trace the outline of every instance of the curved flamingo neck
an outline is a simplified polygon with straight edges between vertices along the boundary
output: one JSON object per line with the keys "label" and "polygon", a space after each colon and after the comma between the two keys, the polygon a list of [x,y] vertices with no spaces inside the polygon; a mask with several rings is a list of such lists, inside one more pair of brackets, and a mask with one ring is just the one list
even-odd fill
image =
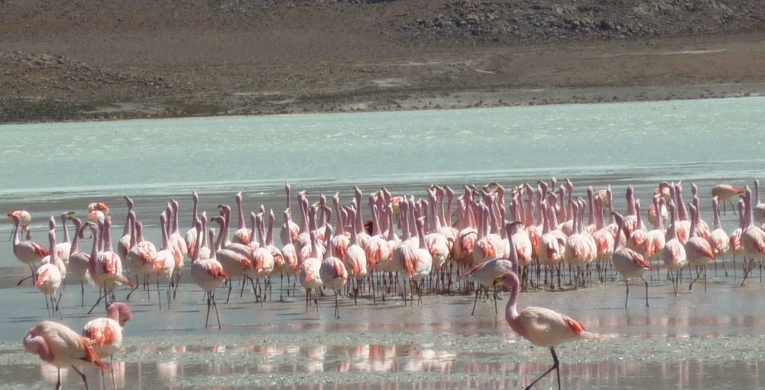
{"label": "curved flamingo neck", "polygon": [[73,218],[72,221],[75,228],[75,232],[74,237],[72,240],[70,250],[70,255],[78,252],[79,251],[78,244],[79,246],[79,242],[80,230],[82,229],[82,225],[81,221],[77,218]]}
{"label": "curved flamingo neck", "polygon": [[520,282],[517,276],[514,272],[509,272],[505,274],[503,283],[510,288],[510,295],[505,311],[505,317],[508,322],[513,322],[517,319],[518,315],[517,306],[517,301],[519,290],[519,286]]}

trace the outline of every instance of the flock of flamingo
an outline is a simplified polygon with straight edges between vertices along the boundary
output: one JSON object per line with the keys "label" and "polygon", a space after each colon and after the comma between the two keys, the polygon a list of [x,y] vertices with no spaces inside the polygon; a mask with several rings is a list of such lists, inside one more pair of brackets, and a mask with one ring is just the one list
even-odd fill
{"label": "flock of flamingo", "polygon": [[[282,215],[279,247],[274,242],[275,214],[261,205],[257,213],[251,210],[247,227],[241,193],[236,194],[237,228],[229,237],[232,207],[222,204],[211,219],[218,227],[207,229],[207,212],[198,213],[198,193],[193,193],[192,225],[185,235],[181,235],[177,200],[171,201],[159,217],[162,237],[160,248],[144,238],[142,222],[137,218],[132,198],[125,197],[128,210],[123,232],[114,251],[110,233],[112,222],[106,203],[91,203],[85,223],[70,212],[62,214],[63,243],[56,240],[56,218],[49,218],[48,248],[31,241],[30,214],[23,210],[7,214],[13,225],[13,254],[30,268],[32,284],[44,294],[49,317],[62,316],[59,305],[67,269],[80,281],[83,307],[85,285],[96,285],[101,292],[91,311],[103,300],[108,317],[91,321],[80,334],[53,320],[44,320],[30,330],[22,340],[27,351],[60,368],[72,366],[88,388],[85,376],[77,367],[90,364],[105,369],[101,359],[120,350],[122,326],[132,317],[127,304],[116,301],[115,288],[129,286],[126,300],[141,287],[150,294],[153,279],[158,297],[163,283],[169,309],[181,278],[185,258],[190,259],[190,278],[207,294],[206,328],[212,308],[221,327],[215,296],[216,289],[228,283],[227,303],[230,299],[234,280],[241,280],[240,298],[249,283],[260,305],[271,296],[271,278],[287,276],[287,283],[279,283],[280,297],[298,282],[305,291],[306,312],[319,299],[322,287],[334,290],[334,317],[339,318],[339,298],[343,293],[357,302],[361,296],[373,301],[400,294],[404,304],[422,300],[422,293],[442,293],[475,286],[462,283],[465,278],[477,283],[475,301],[490,289],[504,286],[511,292],[504,317],[514,331],[537,346],[549,347],[555,364],[526,389],[560,366],[554,346],[579,339],[599,338],[574,319],[545,308],[528,307],[519,313],[516,308],[519,291],[533,289],[555,290],[577,288],[597,283],[615,280],[614,270],[623,278],[626,287],[625,308],[628,304],[629,279],[641,279],[646,286],[645,305],[649,306],[645,272],[658,271],[663,266],[677,296],[684,268],[697,272],[688,289],[703,275],[706,284],[706,266],[722,262],[727,253],[740,256],[745,279],[765,255],[765,231],[754,223],[765,223],[765,204],[759,203],[759,181],[754,181],[755,195],[750,189],[721,184],[712,189],[713,228],[701,218],[699,194],[696,185],[688,208],[682,196],[682,183],[661,182],[655,190],[646,216],[653,228],[646,228],[632,186],[626,188],[627,209],[624,215],[614,210],[611,187],[596,191],[589,187],[585,197],[574,197],[574,185],[569,179],[558,187],[555,178],[552,183],[522,184],[508,193],[496,182],[479,188],[467,185],[452,210],[455,194],[450,187],[430,186],[424,199],[416,200],[414,196],[393,196],[386,188],[369,195],[367,209],[372,218],[365,222],[361,191],[357,186],[350,204],[341,205],[339,192],[333,196],[331,207],[323,194],[312,205],[305,190],[296,195],[300,219],[293,222],[290,184],[285,185],[287,206]],[[727,234],[720,226],[718,205],[738,197],[739,228]],[[80,251],[79,242],[88,231],[94,239],[89,252]],[[74,233],[70,241],[67,220],[74,224]],[[452,220],[453,213],[459,217],[456,226]],[[60,371],[56,389],[61,387]]]}

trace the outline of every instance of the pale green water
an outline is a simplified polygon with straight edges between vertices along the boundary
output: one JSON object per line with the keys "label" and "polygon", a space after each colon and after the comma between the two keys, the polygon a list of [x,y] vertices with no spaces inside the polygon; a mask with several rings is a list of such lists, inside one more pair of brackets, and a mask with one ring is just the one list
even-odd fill
{"label": "pale green water", "polygon": [[[118,227],[125,218],[124,194],[133,196],[148,239],[158,243],[157,216],[171,197],[181,200],[181,226],[188,228],[191,190],[200,192],[200,210],[216,213],[217,203],[233,203],[234,193],[243,189],[246,213],[262,203],[278,212],[284,208],[283,185],[288,180],[296,191],[307,188],[312,202],[319,193],[341,192],[346,203],[355,184],[368,193],[384,185],[395,193],[423,195],[429,184],[482,184],[493,179],[508,187],[528,181],[571,178],[581,196],[587,186],[614,186],[616,208],[624,210],[624,186],[633,183],[645,209],[653,189],[660,180],[686,180],[685,197],[689,202],[691,181],[699,185],[703,217],[711,222],[709,191],[717,183],[750,184],[765,168],[761,141],[765,119],[762,97],[742,99],[527,107],[446,111],[220,118],[0,126],[0,162],[7,170],[0,180],[0,209],[32,211],[35,241],[42,242],[48,216],[74,209],[82,217],[88,202],[107,201]],[[369,302],[344,301],[342,320],[334,320],[327,300],[319,313],[302,314],[302,290],[292,304],[268,303],[261,310],[250,295],[221,310],[224,331],[204,331],[201,326],[205,307],[195,286],[183,285],[178,304],[170,311],[158,311],[155,301],[136,300],[134,322],[128,325],[129,349],[116,359],[123,361],[120,388],[212,387],[217,376],[225,388],[517,388],[537,375],[551,362],[547,351],[519,341],[500,316],[496,321],[491,303],[479,308],[480,319],[468,316],[473,298],[426,302],[424,308],[404,309],[397,300],[373,309]],[[652,388],[703,389],[762,387],[758,378],[762,288],[756,278],[744,289],[723,276],[711,283],[708,295],[700,291],[674,298],[665,282],[650,285],[651,309],[640,307],[642,284],[632,285],[629,311],[623,310],[623,283],[568,293],[538,293],[521,296],[520,307],[533,303],[568,313],[611,339],[600,344],[566,347],[562,364],[564,388]],[[28,285],[9,287],[29,270],[12,256],[10,242],[0,241],[1,340],[0,381],[18,388],[48,388],[35,357],[20,354],[22,333],[46,316],[39,293]],[[703,339],[732,340],[728,356],[702,350],[675,355],[664,339]],[[79,285],[69,285],[63,303],[66,323],[77,329],[90,318],[79,305]],[[80,388],[79,378],[70,371],[64,388]],[[738,218],[729,212],[722,221],[730,233]],[[282,341],[240,339],[265,334]],[[91,371],[90,388],[98,388],[100,379]],[[146,351],[159,337],[163,347]],[[2,224],[0,234],[9,235],[10,225]],[[556,387],[552,380],[541,383],[541,388]],[[95,291],[85,299],[95,301]],[[498,340],[506,347],[493,348]]]}

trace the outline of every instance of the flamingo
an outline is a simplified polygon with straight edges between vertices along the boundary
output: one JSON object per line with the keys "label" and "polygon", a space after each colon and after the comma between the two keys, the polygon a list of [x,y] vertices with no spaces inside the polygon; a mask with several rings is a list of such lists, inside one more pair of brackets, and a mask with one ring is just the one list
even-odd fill
{"label": "flamingo", "polygon": [[666,233],[666,240],[665,245],[662,251],[662,258],[669,271],[675,271],[675,276],[673,280],[673,284],[675,295],[677,297],[680,272],[687,262],[687,257],[685,247],[678,237],[676,216],[674,203],[671,199],[668,207],[668,211],[670,215],[670,226]]}
{"label": "flamingo", "polygon": [[356,286],[353,288],[354,292],[354,302],[356,305],[360,287],[359,287],[361,280],[368,275],[366,254],[360,242],[359,237],[360,235],[357,228],[358,220],[356,217],[356,210],[352,207],[348,209],[348,214],[352,224],[350,244],[347,249],[344,264],[349,272],[349,278],[356,279]]}
{"label": "flamingo", "polygon": [[105,203],[99,202],[95,202],[88,205],[88,210],[89,212],[87,217],[88,221],[95,223],[104,223],[105,219],[109,212],[109,207]]}
{"label": "flamingo", "polygon": [[31,229],[28,228],[31,222],[31,215],[28,211],[24,210],[18,210],[12,212],[8,214],[8,218],[12,224],[16,224],[11,216],[12,214],[19,218],[19,223],[22,230],[26,231],[26,240],[31,240],[32,236],[31,235]]}
{"label": "flamingo", "polygon": [[[210,310],[211,306],[214,307],[219,330],[221,326],[216,303],[214,297],[214,290],[228,280],[228,276],[224,271],[222,265],[217,260],[215,256],[215,252],[211,252],[211,258],[203,260],[199,258],[199,249],[202,238],[198,237],[194,240],[196,248],[191,260],[191,277],[195,284],[204,290],[207,298],[207,311],[205,325],[206,329],[208,326]],[[198,218],[195,222],[195,226],[200,235],[204,234],[201,221]],[[214,242],[215,230],[210,228],[209,237],[210,242]]]}
{"label": "flamingo", "polygon": [[[108,307],[106,317],[94,319],[88,322],[84,327],[81,335],[93,341],[92,349],[100,360],[108,356],[110,357],[110,362],[113,362],[113,354],[119,352],[122,346],[122,330],[127,322],[132,319],[132,314],[130,309],[125,303],[115,302]],[[113,389],[117,389],[113,371],[112,372]]]}
{"label": "flamingo", "polygon": [[[413,287],[417,286],[418,282],[429,275],[433,266],[433,258],[429,250],[428,250],[424,235],[424,222],[422,218],[418,218],[416,222],[417,230],[419,241],[419,248],[415,250],[415,261],[410,263],[404,263],[406,271],[406,275],[410,280]],[[418,295],[418,303],[422,305],[421,287],[417,287]]]}
{"label": "flamingo", "polygon": [[[715,259],[723,260],[726,252],[728,252],[730,245],[730,239],[726,232],[722,228],[720,223],[718,199],[715,195],[712,200],[712,205],[714,217],[713,225],[714,229],[710,234],[709,240]],[[727,270],[726,275],[727,277]]]}
{"label": "flamingo", "polygon": [[160,224],[162,236],[162,244],[160,250],[156,252],[156,254],[152,263],[152,272],[156,277],[156,283],[160,310],[161,308],[161,298],[159,288],[160,278],[168,283],[167,295],[168,309],[170,304],[170,285],[176,266],[176,258],[174,251],[169,242],[168,233],[166,226],[168,222],[166,213],[160,213]]}
{"label": "flamingo", "polygon": [[71,329],[62,324],[50,321],[42,321],[28,331],[23,339],[23,344],[26,351],[39,356],[44,361],[58,368],[58,379],[56,385],[56,390],[61,389],[61,378],[60,369],[71,366],[80,376],[87,390],[87,378],[76,366],[98,366],[103,372],[106,368],[92,348],[93,341],[86,337],[81,336]]}
{"label": "flamingo", "polygon": [[[144,240],[143,231],[143,226],[141,221],[135,221],[135,215],[133,211],[129,211],[129,215],[132,225],[130,247],[125,257],[128,270],[136,275],[136,285],[138,281],[138,275],[144,275],[144,284],[148,288],[148,279],[153,270],[153,263],[157,255],[156,246],[149,241]],[[147,288],[147,294],[150,299],[150,290]],[[127,299],[129,299],[132,292],[128,294]]]}
{"label": "flamingo", "polygon": [[333,289],[335,297],[335,315],[336,319],[340,319],[339,312],[338,297],[340,291],[347,282],[348,278],[348,273],[344,264],[339,258],[332,256],[332,229],[331,225],[327,225],[328,230],[324,233],[327,240],[328,252],[328,256],[322,260],[319,271],[321,281],[323,285]]}
{"label": "flamingo", "polygon": [[[629,291],[628,279],[632,277],[639,277],[644,281],[646,290],[646,307],[649,307],[648,298],[648,282],[644,279],[643,274],[647,271],[653,271],[653,268],[645,260],[641,254],[629,248],[622,247],[619,240],[614,240],[614,246],[612,260],[614,267],[623,278],[625,282],[626,289],[625,308],[627,307]],[[625,223],[624,218],[619,213],[615,212],[614,216],[621,232]]]}
{"label": "flamingo", "polygon": [[[128,196],[123,197],[126,201],[128,212],[123,230],[123,233],[117,244],[118,250],[117,252],[124,264],[126,258],[127,252],[129,251],[131,242],[131,232],[134,227],[130,222],[129,213],[133,210],[134,204],[133,200]],[[135,214],[134,216],[133,222],[135,219]]]}
{"label": "flamingo", "polygon": [[706,268],[707,264],[716,261],[710,244],[708,240],[702,237],[697,235],[699,217],[697,209],[695,205],[690,205],[691,223],[691,228],[688,241],[686,243],[686,252],[689,264],[697,267],[697,272],[697,276],[689,285],[689,292],[691,289],[694,282],[698,280],[701,274],[698,270],[700,266],[703,270],[705,281],[705,293],[706,291]]}
{"label": "flamingo", "polygon": [[[71,247],[70,243],[66,243],[66,246],[60,248],[60,243],[56,243],[55,257],[56,259],[55,264],[59,270],[61,275],[62,283],[63,284],[66,277],[67,263],[64,262],[60,254],[66,251],[67,258]],[[56,228],[56,222],[54,217],[49,218],[49,229],[55,232]],[[44,257],[41,261],[41,265],[47,264],[52,262],[51,255]]]}
{"label": "flamingo", "polygon": [[[306,314],[308,311],[309,304],[311,297],[311,290],[320,288],[322,285],[322,281],[320,275],[321,261],[322,263],[321,253],[318,249],[316,232],[312,229],[309,234],[312,250],[311,256],[304,261],[300,266],[299,277],[300,284],[306,291]],[[317,307],[317,313],[318,311],[318,300],[315,300]]]}
{"label": "flamingo", "polygon": [[[656,218],[654,224],[654,228],[646,233],[643,247],[644,249],[644,254],[647,259],[653,259],[655,255],[662,253],[664,247],[666,242],[663,221],[661,218]],[[653,195],[652,201],[654,208],[659,209],[664,199],[659,195]]]}
{"label": "flamingo", "polygon": [[735,207],[730,199],[736,196],[742,196],[746,193],[744,189],[730,184],[718,184],[713,187],[711,191],[711,195],[716,198],[723,203],[724,208],[723,213],[725,213],[725,207],[726,209],[725,201],[729,201],[735,214]]}
{"label": "flamingo", "polygon": [[179,205],[176,200],[172,199],[171,202],[172,213],[169,222],[171,226],[168,241],[173,248],[176,263],[175,270],[177,277],[173,294],[175,298],[175,290],[180,282],[181,272],[184,265],[184,259],[188,254],[188,247],[183,237],[181,236],[179,228],[179,215],[178,213]]}
{"label": "flamingo", "polygon": [[58,300],[54,296],[55,292],[60,289],[63,279],[59,266],[63,264],[57,258],[55,249],[56,243],[55,229],[51,229],[48,235],[49,239],[49,254],[49,261],[41,265],[34,274],[35,285],[46,297],[46,305],[50,319],[51,313],[50,308],[48,308],[48,297],[50,297],[51,306],[53,316],[57,312],[63,317],[59,309],[60,293]]}
{"label": "flamingo", "polygon": [[[106,217],[102,227],[103,232],[101,236],[101,240],[104,246],[103,251],[98,252],[95,258],[91,257],[91,279],[98,282],[99,288],[103,289],[104,295],[100,297],[91,309],[91,312],[101,299],[105,299],[105,304],[108,305],[110,294],[113,302],[114,298],[114,288],[127,283],[131,289],[135,289],[136,285],[122,274],[122,262],[119,256],[113,251],[110,237],[111,217]],[[96,277],[92,276],[95,271]]]}
{"label": "flamingo", "polygon": [[[236,278],[244,278],[251,267],[251,260],[250,256],[234,250],[226,248],[223,245],[225,238],[226,226],[227,224],[224,216],[216,216],[211,219],[211,221],[217,222],[221,229],[217,240],[211,253],[211,258],[214,250],[215,256],[222,266],[224,271],[228,276],[230,281]],[[229,281],[229,291],[227,297],[226,303],[229,302],[231,291],[233,286]],[[245,282],[243,279],[242,284],[242,290],[240,296],[243,292]]]}
{"label": "flamingo", "polygon": [[82,306],[84,306],[84,282],[90,282],[90,277],[88,272],[89,266],[89,253],[79,251],[79,239],[84,237],[84,230],[88,226],[83,226],[81,220],[75,217],[71,217],[73,223],[75,228],[75,234],[72,240],[70,250],[68,267],[79,281],[81,284],[81,292]]}
{"label": "flamingo", "polygon": [[[627,236],[627,247],[641,254],[645,254],[645,243],[647,232],[643,224],[642,219],[640,212],[641,209],[640,204],[640,199],[634,201],[634,208],[637,221],[637,226],[642,226],[644,227],[632,230],[632,233]],[[625,225],[626,223],[626,216],[625,218]]]}
{"label": "flamingo", "polygon": [[[56,254],[57,258],[63,262],[63,264],[68,265],[69,261],[69,256],[71,249],[71,244],[69,235],[66,223],[66,221],[70,219],[75,212],[69,211],[64,213],[60,216],[62,224],[63,230],[63,242],[58,243],[56,246]],[[55,220],[54,225],[55,227]]]}
{"label": "flamingo", "polygon": [[300,231],[300,227],[296,223],[292,222],[290,211],[290,196],[291,188],[289,183],[285,183],[287,217],[284,223],[281,228],[280,233],[280,239],[283,247],[291,243],[296,239]]}
{"label": "flamingo", "polygon": [[516,333],[533,344],[542,347],[546,347],[550,349],[555,364],[525,388],[527,390],[534,386],[537,382],[552,371],[556,370],[558,382],[558,389],[560,390],[560,382],[559,361],[554,348],[558,345],[583,339],[593,339],[600,340],[598,335],[587,331],[585,326],[572,318],[549,309],[540,307],[528,307],[519,313],[516,308],[520,282],[515,272],[509,271],[503,277],[503,284],[510,288],[510,297],[506,307],[505,317],[507,322]]}
{"label": "flamingo", "polygon": [[244,213],[242,206],[242,193],[240,190],[235,197],[235,201],[237,205],[238,217],[238,222],[237,229],[234,233],[234,242],[246,245],[251,241],[252,234],[254,234],[254,231],[246,228]]}
{"label": "flamingo", "polygon": [[[256,223],[259,246],[252,254],[251,258],[252,260],[251,267],[252,274],[254,278],[267,280],[274,270],[274,257],[270,250],[266,246],[264,225],[262,212],[256,215]],[[261,306],[266,298],[264,293],[261,302]],[[255,234],[255,227],[252,234]],[[259,281],[257,285],[261,285]],[[267,283],[264,280],[264,285]]]}
{"label": "flamingo", "polygon": [[[195,250],[196,245],[195,241],[199,238],[203,239],[200,248],[204,247],[205,241],[205,231],[200,235],[196,228],[196,220],[198,217],[198,207],[199,197],[196,191],[192,191],[192,200],[193,204],[192,209],[192,215],[191,228],[186,232],[184,236],[184,240],[187,246],[187,252],[190,258],[194,255],[193,251]],[[206,220],[206,216],[204,214],[201,219],[203,222]],[[200,258],[205,258],[205,257],[200,256]]]}
{"label": "flamingo", "polygon": [[757,201],[750,206],[752,211],[753,216],[753,220],[761,224],[765,224],[765,204],[760,202],[759,189],[759,180],[754,180],[754,185],[755,189],[754,198]]}
{"label": "flamingo", "polygon": [[14,228],[12,233],[13,245],[13,253],[21,262],[28,265],[31,271],[31,276],[24,278],[17,283],[17,286],[21,284],[24,280],[29,279],[34,277],[35,268],[35,264],[41,261],[42,258],[49,255],[49,250],[41,246],[41,245],[28,240],[23,242],[19,238],[19,229],[21,226],[21,217],[11,212],[8,216],[14,224]]}
{"label": "flamingo", "polygon": [[[749,258],[750,265],[756,259],[761,261],[765,256],[765,232],[761,228],[754,225],[753,220],[753,216],[752,195],[751,190],[747,187],[745,191],[745,215],[746,221],[741,236],[741,244],[744,250],[744,255]],[[744,278],[745,281],[748,271]]]}
{"label": "flamingo", "polygon": [[588,236],[582,232],[579,222],[579,205],[575,202],[572,206],[572,224],[570,234],[565,244],[564,248],[563,259],[572,267],[576,267],[575,284],[576,289],[579,285],[579,278],[582,277],[583,283],[586,277],[583,272],[582,267],[592,261],[596,257],[596,252],[591,251],[591,247],[589,245]]}
{"label": "flamingo", "polygon": [[265,247],[271,254],[274,260],[274,265],[272,273],[279,273],[280,277],[280,302],[283,301],[282,291],[281,287],[284,273],[293,274],[292,269],[292,264],[285,262],[284,256],[281,250],[274,245],[274,236],[275,216],[272,208],[269,211],[269,221],[267,231],[266,229]]}
{"label": "flamingo", "polygon": [[[466,272],[459,276],[458,281],[460,281],[467,278],[482,285],[482,286],[495,288],[505,273],[512,269],[512,264],[509,260],[497,258],[477,265]],[[477,289],[475,296],[473,308],[471,315],[474,315],[476,306],[481,289]],[[495,292],[494,300],[495,304],[495,313],[498,313],[498,310],[496,296],[496,290]]]}
{"label": "flamingo", "polygon": [[[543,218],[543,223],[544,229],[539,241],[539,258],[540,264],[546,267],[545,276],[545,284],[548,269],[556,268],[563,259],[565,248],[565,241],[554,234],[551,228],[553,224],[554,212],[547,204],[542,204]],[[558,284],[560,287],[560,270],[558,270]],[[553,286],[552,273],[551,275],[550,285]]]}
{"label": "flamingo", "polygon": [[729,243],[730,251],[733,255],[734,280],[736,280],[737,274],[735,271],[735,260],[737,255],[744,255],[744,249],[741,243],[741,235],[745,226],[746,222],[746,218],[744,214],[744,210],[745,208],[744,203],[745,203],[743,198],[740,198],[737,203],[737,207],[739,214],[739,227],[732,231],[730,235],[730,239]]}

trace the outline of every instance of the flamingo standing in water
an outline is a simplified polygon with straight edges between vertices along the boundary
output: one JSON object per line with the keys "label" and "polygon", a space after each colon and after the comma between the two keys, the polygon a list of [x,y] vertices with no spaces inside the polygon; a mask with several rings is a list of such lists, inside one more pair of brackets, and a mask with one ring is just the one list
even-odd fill
{"label": "flamingo standing in water", "polygon": [[710,244],[708,240],[697,235],[699,216],[696,206],[690,205],[691,225],[688,241],[686,243],[686,252],[689,264],[697,268],[697,276],[689,285],[689,292],[692,288],[692,284],[702,276],[698,269],[702,267],[705,281],[705,293],[706,291],[706,268],[707,264],[716,261]]}
{"label": "flamingo standing in water", "polygon": [[300,226],[293,222],[291,217],[290,206],[290,196],[291,188],[289,183],[285,183],[286,201],[286,205],[287,219],[286,217],[284,223],[282,226],[280,232],[280,239],[283,247],[284,246],[291,244],[296,240],[298,235],[300,231]]}
{"label": "flamingo standing in water", "polygon": [[677,220],[675,210],[674,202],[671,200],[668,206],[668,211],[670,215],[670,226],[666,233],[666,241],[662,253],[663,260],[670,273],[674,271],[676,276],[672,279],[675,295],[677,297],[681,273],[680,272],[687,262],[687,257],[684,244],[678,239],[677,224]]}
{"label": "flamingo standing in water", "polygon": [[167,295],[168,310],[169,308],[171,298],[170,293],[170,286],[173,276],[173,272],[176,267],[176,257],[174,253],[174,250],[169,243],[168,232],[165,225],[168,223],[166,213],[162,213],[160,216],[160,224],[162,236],[162,244],[160,250],[156,252],[156,254],[152,263],[152,272],[156,277],[156,283],[158,295],[159,306],[161,310],[161,297],[159,287],[160,279],[168,282]]}
{"label": "flamingo standing in water", "polygon": [[333,289],[335,297],[335,315],[336,319],[340,319],[339,312],[338,296],[340,291],[347,282],[348,278],[348,273],[343,263],[339,258],[332,256],[332,229],[331,225],[327,225],[327,229],[325,232],[325,239],[327,243],[328,250],[327,253],[328,255],[321,263],[319,271],[320,277],[323,285]]}
{"label": "flamingo standing in water", "polygon": [[550,348],[554,363],[551,367],[529,385],[526,390],[530,389],[541,379],[552,371],[556,370],[559,390],[560,386],[559,360],[554,348],[558,345],[583,339],[593,339],[600,340],[598,335],[588,332],[583,324],[567,316],[546,308],[538,307],[528,307],[519,313],[516,308],[520,282],[515,272],[509,271],[503,277],[503,284],[510,288],[510,297],[506,307],[505,317],[507,322],[516,333],[533,344],[542,347]]}
{"label": "flamingo standing in water", "polygon": [[[228,280],[228,276],[224,271],[222,266],[215,257],[215,252],[211,252],[211,258],[203,260],[199,258],[199,249],[202,238],[198,236],[194,243],[196,247],[191,262],[191,277],[195,284],[204,290],[207,298],[207,311],[205,325],[206,329],[208,325],[211,305],[214,308],[218,325],[220,330],[221,325],[214,297],[214,290]],[[195,222],[195,226],[200,235],[204,234],[201,221],[198,218]],[[215,229],[210,229],[209,236],[209,241],[214,242]]]}
{"label": "flamingo standing in water", "polygon": [[58,379],[56,385],[57,390],[61,389],[61,380],[60,369],[71,366],[79,375],[87,388],[87,378],[76,366],[98,366],[103,372],[106,368],[92,348],[93,340],[80,335],[76,332],[62,324],[50,321],[42,321],[28,331],[23,339],[23,344],[26,351],[39,356],[44,361],[58,368]]}
{"label": "flamingo standing in water", "polygon": [[237,229],[234,233],[234,242],[240,244],[247,245],[251,240],[254,230],[247,229],[245,222],[244,212],[242,206],[242,193],[241,191],[236,194],[235,199],[237,206],[237,210],[238,220]]}
{"label": "flamingo standing in water", "polygon": [[357,227],[358,221],[356,217],[356,211],[352,206],[348,211],[348,216],[352,223],[350,244],[347,249],[344,263],[348,271],[349,269],[349,277],[356,280],[356,284],[353,288],[354,294],[354,302],[356,305],[361,282],[368,274],[366,253],[362,247],[359,239],[359,235]]}
{"label": "flamingo standing in water", "polygon": [[89,253],[79,251],[79,239],[84,237],[84,230],[88,226],[83,226],[81,220],[75,217],[71,217],[73,223],[75,228],[75,234],[72,240],[70,250],[68,267],[79,281],[81,284],[81,292],[82,306],[84,306],[84,282],[91,282],[88,271],[89,265]]}
{"label": "flamingo standing in water", "polygon": [[743,188],[731,185],[732,184],[720,184],[714,186],[711,191],[711,195],[716,198],[723,203],[724,208],[723,213],[725,213],[726,206],[725,203],[726,201],[731,204],[733,210],[735,215],[735,210],[736,206],[734,206],[731,200],[734,196],[742,196],[745,194],[745,190]]}
{"label": "flamingo standing in water", "polygon": [[[746,221],[741,236],[741,244],[744,250],[744,255],[749,258],[749,267],[744,268],[751,270],[753,267],[754,260],[761,261],[765,256],[765,232],[761,228],[754,225],[753,220],[753,215],[752,194],[750,189],[746,187],[745,202],[745,215]],[[748,274],[748,270],[744,277],[744,282]]]}
{"label": "flamingo standing in water", "polygon": [[[312,294],[310,290],[318,290],[322,285],[322,281],[320,275],[320,270],[322,261],[321,257],[322,257],[321,253],[318,249],[316,231],[312,229],[309,234],[312,250],[311,256],[304,261],[300,266],[299,277],[300,284],[306,291],[306,313],[307,313]],[[316,300],[317,311],[318,313],[318,300]]]}
{"label": "flamingo standing in water", "polygon": [[[257,234],[259,246],[252,254],[251,259],[252,259],[251,268],[253,277],[258,279],[258,286],[260,286],[260,280],[264,280],[264,290],[267,286],[269,278],[274,269],[274,258],[272,253],[267,247],[265,239],[265,232],[263,219],[263,215],[260,213],[256,215],[255,225],[253,228],[253,234],[255,234],[255,229],[257,229]],[[261,307],[266,298],[265,291],[263,290],[263,296],[258,298],[261,302]]]}
{"label": "flamingo standing in water", "polygon": [[[220,232],[211,252],[215,251],[215,256],[221,264],[225,272],[228,276],[230,280],[242,278],[242,290],[239,295],[243,294],[243,290],[246,283],[245,276],[249,271],[251,267],[251,260],[250,256],[234,250],[230,249],[224,247],[225,235],[227,224],[224,216],[211,217],[211,221],[217,222],[220,227]],[[229,291],[227,297],[226,303],[229,302],[233,283],[229,282]]]}
{"label": "flamingo standing in water", "polygon": [[[201,238],[202,240],[201,248],[205,247],[205,234],[204,230],[200,236],[199,232],[196,228],[196,220],[198,217],[198,205],[199,197],[196,191],[192,191],[192,200],[193,204],[192,209],[192,216],[191,227],[184,236],[184,240],[187,246],[187,252],[189,257],[193,257],[197,238]],[[203,223],[206,218],[203,214],[202,219]],[[205,257],[200,256],[201,259]]]}
{"label": "flamingo standing in water", "polygon": [[43,257],[48,256],[49,252],[47,249],[38,244],[31,241],[21,241],[19,238],[19,229],[21,226],[21,218],[17,215],[12,213],[7,215],[15,225],[12,233],[13,245],[13,254],[23,263],[29,265],[31,272],[31,276],[24,278],[17,283],[18,287],[23,281],[34,277],[35,268],[35,264],[41,261]]}
{"label": "flamingo standing in water", "polygon": [[[131,240],[131,235],[133,231],[134,226],[130,223],[130,212],[133,210],[134,204],[133,200],[128,196],[123,197],[125,198],[128,210],[128,214],[126,217],[126,221],[123,229],[123,233],[117,244],[118,250],[117,252],[124,264],[125,263],[126,255],[130,248]],[[135,213],[133,212],[134,216],[132,221],[135,221]]]}
{"label": "flamingo standing in water", "polygon": [[[49,319],[51,316],[51,308],[53,317],[58,310],[63,320],[63,318],[59,309],[59,302],[61,298],[60,288],[63,280],[63,276],[60,267],[64,264],[57,258],[55,249],[56,241],[55,230],[51,229],[49,233],[49,256],[42,260],[49,260],[41,265],[34,274],[35,285],[46,297],[46,308],[48,309]],[[57,290],[59,294],[58,300],[54,296]],[[50,297],[51,307],[48,306],[48,297]]]}
{"label": "flamingo standing in water", "polygon": [[[661,254],[666,242],[665,233],[662,218],[656,218],[654,224],[654,228],[646,233],[643,247],[645,256],[649,262],[658,254]],[[658,195],[654,195],[652,199],[654,208],[659,209],[664,199]]]}
{"label": "flamingo standing in water", "polygon": [[95,202],[88,205],[88,210],[89,212],[87,217],[88,221],[95,223],[104,223],[105,219],[109,212],[109,207],[105,203],[99,202]]}
{"label": "flamingo standing in water", "polygon": [[[147,298],[150,298],[149,277],[153,270],[153,263],[156,257],[157,253],[155,245],[149,241],[144,240],[142,222],[140,221],[135,221],[135,215],[131,210],[131,222],[134,226],[131,230],[131,238],[130,247],[126,256],[126,264],[128,269],[136,275],[136,285],[138,284],[138,275],[144,275],[144,285],[147,289]],[[128,300],[133,291],[125,298]]]}
{"label": "flamingo standing in water", "polygon": [[710,234],[709,241],[711,248],[716,260],[720,259],[727,278],[727,270],[725,270],[724,256],[730,247],[730,238],[722,228],[720,223],[718,199],[717,197],[713,197],[712,201],[712,205],[714,217],[713,227],[714,229]]}
{"label": "flamingo standing in water", "polygon": [[113,354],[119,352],[122,346],[122,330],[127,322],[132,319],[132,314],[130,309],[125,303],[116,302],[108,307],[106,317],[94,319],[88,322],[83,328],[82,335],[90,340],[94,343],[92,347],[98,358],[103,359],[109,355],[112,371],[112,379],[113,389],[117,389],[113,369]]}
{"label": "flamingo standing in water", "polygon": [[[645,260],[641,254],[629,248],[622,247],[619,240],[615,240],[612,259],[614,267],[622,276],[625,281],[626,290],[625,307],[627,307],[629,291],[628,279],[632,277],[639,277],[644,281],[646,290],[646,295],[645,299],[646,307],[649,307],[648,298],[648,282],[644,279],[643,274],[647,271],[653,271],[652,267]],[[614,216],[621,232],[625,223],[624,218],[618,213],[614,212]]]}

